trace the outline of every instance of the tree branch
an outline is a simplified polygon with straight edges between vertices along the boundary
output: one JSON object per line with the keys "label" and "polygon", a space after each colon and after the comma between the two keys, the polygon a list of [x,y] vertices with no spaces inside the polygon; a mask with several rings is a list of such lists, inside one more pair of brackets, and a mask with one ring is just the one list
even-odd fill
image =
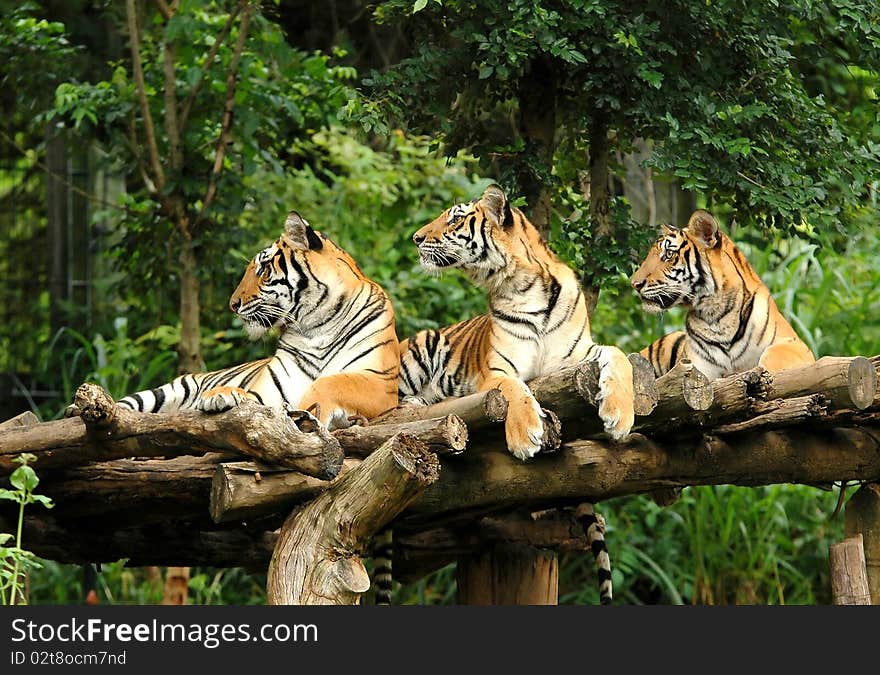
{"label": "tree branch", "polygon": [[179,118],[181,128],[185,128],[192,107],[204,83],[205,73],[209,69],[226,38],[230,32],[235,20],[243,9],[248,4],[249,0],[241,0],[238,5],[230,14],[225,24],[216,38],[207,55],[203,61],[200,69],[201,73],[195,84],[191,88],[188,95],[183,104]]}
{"label": "tree branch", "polygon": [[165,178],[160,159],[153,121],[146,95],[146,87],[140,53],[140,37],[137,19],[135,0],[126,0],[126,13],[128,29],[130,34],[130,45],[132,60],[132,71],[135,81],[138,98],[144,122],[144,128],[150,161],[150,166],[153,172],[152,179],[156,186],[157,191],[161,192],[165,185]]}
{"label": "tree branch", "polygon": [[226,97],[223,117],[215,154],[215,158],[209,179],[209,184],[204,197],[200,211],[193,224],[193,230],[196,230],[213,202],[217,188],[217,181],[222,170],[228,145],[232,143],[231,129],[235,104],[235,94],[238,65],[247,39],[250,23],[255,11],[255,5],[249,2],[243,10],[236,43],[230,63],[226,83]]}

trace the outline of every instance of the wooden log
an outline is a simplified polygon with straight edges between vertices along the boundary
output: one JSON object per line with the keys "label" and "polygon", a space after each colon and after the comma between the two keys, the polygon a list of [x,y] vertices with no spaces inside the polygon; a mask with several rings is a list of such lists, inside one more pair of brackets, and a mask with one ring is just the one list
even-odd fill
{"label": "wooden log", "polygon": [[829,558],[831,574],[832,600],[834,605],[871,605],[871,596],[869,588],[861,533],[837,543],[829,546]]}
{"label": "wooden log", "polygon": [[269,604],[358,604],[361,595],[369,588],[369,579],[361,558],[375,533],[387,525],[428,485],[438,478],[440,466],[437,457],[422,443],[405,435],[396,435],[320,496],[290,515],[283,525],[270,563],[267,584],[267,596]]}
{"label": "wooden log", "polygon": [[659,399],[659,394],[656,384],[656,378],[653,367],[645,357],[638,353],[629,353],[628,357],[633,369],[634,399],[634,409],[637,416],[643,416],[650,415],[657,406]]}
{"label": "wooden log", "polygon": [[389,424],[436,418],[444,418],[450,415],[454,415],[463,421],[471,434],[498,425],[506,419],[509,403],[498,388],[465,396],[449,398],[429,406],[409,405],[401,406],[376,417],[370,424]]}
{"label": "wooden log", "polygon": [[96,516],[103,526],[110,528],[119,523],[155,523],[178,517],[207,519],[212,479],[219,464],[237,457],[232,453],[210,453],[200,456],[184,456],[167,459],[125,459],[94,463],[61,471],[56,470],[41,477],[40,492],[52,498],[56,505],[56,511],[71,519],[80,518],[95,522]]}
{"label": "wooden log", "polygon": [[781,428],[793,425],[800,421],[814,418],[824,415],[826,411],[826,401],[825,396],[818,394],[784,399],[776,399],[771,401],[756,403],[753,407],[754,416],[742,421],[717,426],[712,429],[712,434],[725,434],[736,433],[748,430]]}
{"label": "wooden log", "polygon": [[[522,462],[505,453],[471,445],[467,453],[445,460],[443,475],[420,496],[394,526],[402,531],[423,529],[426,523],[441,525],[446,519],[459,521],[479,515],[518,507],[541,508],[582,501],[599,502],[613,497],[661,489],[706,484],[766,485],[776,483],[812,484],[845,480],[880,480],[880,432],[865,428],[767,431],[747,432],[727,436],[687,437],[674,440],[666,451],[659,443],[635,433],[626,441],[614,444],[589,439],[565,443],[559,452]],[[245,519],[249,511],[262,515],[286,508],[297,499],[301,489],[287,486],[279,473],[264,475],[259,497],[242,490],[225,506]]]}
{"label": "wooden log", "polygon": [[657,379],[656,386],[658,397],[658,404],[651,416],[658,420],[681,419],[693,419],[693,411],[709,409],[714,397],[714,391],[712,385],[706,376],[701,372],[687,359],[683,359],[669,371]]}
{"label": "wooden log", "polygon": [[[265,573],[277,538],[277,533],[254,527],[213,529],[195,521],[169,520],[146,524],[134,522],[127,527],[115,527],[103,521],[58,519],[54,513],[35,511],[26,517],[23,529],[23,537],[28,549],[41,557],[62,563],[79,564],[98,562],[113,562],[125,557],[128,566],[176,565],[181,566],[240,567],[256,573]],[[0,531],[14,531],[18,515],[0,513]]]}
{"label": "wooden log", "polygon": [[[94,521],[58,519],[56,512],[32,512],[24,523],[23,537],[31,551],[44,558],[62,563],[81,564],[98,561],[107,562],[126,558],[128,566],[146,566],[162,564],[184,566],[241,567],[253,572],[265,573],[278,537],[278,531],[267,530],[255,525],[215,527],[196,521],[169,520],[148,524],[136,523],[124,528],[109,527],[103,522],[96,528]],[[414,581],[462,556],[470,555],[491,542],[518,542],[560,551],[586,551],[588,547],[582,530],[570,509],[531,513],[519,513],[483,517],[454,528],[441,527],[398,535],[394,541],[394,577],[403,584]],[[13,530],[18,517],[15,512],[7,517],[0,513],[0,532]]]}
{"label": "wooden log", "polygon": [[501,542],[490,546],[485,550],[459,561],[456,572],[457,586],[457,600],[459,604],[480,605],[558,605],[558,584],[559,570],[557,554],[553,550],[540,549],[523,543]]}
{"label": "wooden log", "polygon": [[442,527],[407,533],[399,533],[394,544],[393,568],[395,579],[401,583],[408,583],[419,579],[451,562],[470,556],[490,545],[497,543],[518,543],[560,552],[589,550],[589,546],[582,527],[570,508],[531,512],[520,510],[505,514],[485,516],[455,527]]}
{"label": "wooden log", "polygon": [[845,512],[845,535],[848,537],[863,536],[863,551],[870,595],[873,604],[880,605],[880,483],[865,483],[859,487],[846,503]]}
{"label": "wooden log", "polygon": [[465,450],[467,444],[468,432],[467,426],[461,418],[451,414],[444,417],[393,423],[358,425],[333,432],[334,437],[338,440],[346,456],[365,457],[370,454],[396,433],[404,433],[417,439],[423,443],[433,452],[440,455],[457,454]]}
{"label": "wooden log", "polygon": [[40,422],[39,418],[31,411],[26,411],[14,417],[0,423],[0,430],[4,429],[31,426]]}
{"label": "wooden log", "polygon": [[343,452],[337,440],[313,422],[314,418],[302,411],[294,411],[291,416],[281,411],[249,401],[222,413],[210,414],[188,410],[159,415],[132,411],[118,407],[100,387],[86,384],[79,388],[75,405],[81,416],[31,426],[0,431],[0,474],[11,472],[17,466],[12,459],[25,450],[37,456],[36,467],[38,471],[126,457],[166,457],[217,451],[232,451],[328,480],[337,474],[342,463]]}
{"label": "wooden log", "polygon": [[[332,485],[361,463],[359,459],[347,457],[336,479],[328,482],[296,472],[274,470],[270,467],[251,462],[225,462],[216,466],[211,482],[209,507],[212,520],[216,523],[237,521],[243,522],[282,511],[289,511],[292,506],[312,499]],[[276,500],[277,495],[287,495],[287,499]]]}
{"label": "wooden log", "polygon": [[827,397],[832,408],[836,409],[845,408],[864,409],[873,403],[877,389],[877,376],[874,363],[862,356],[850,357],[825,356],[808,366],[773,373],[766,389],[758,393],[763,399],[787,398],[819,393]]}

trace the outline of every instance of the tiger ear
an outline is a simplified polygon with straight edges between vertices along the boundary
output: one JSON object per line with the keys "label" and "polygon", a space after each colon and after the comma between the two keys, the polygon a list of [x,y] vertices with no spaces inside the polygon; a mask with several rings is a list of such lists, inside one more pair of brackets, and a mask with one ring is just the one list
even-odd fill
{"label": "tiger ear", "polygon": [[674,234],[681,231],[677,228],[667,223],[661,223],[661,235],[665,235]]}
{"label": "tiger ear", "polygon": [[689,219],[686,229],[704,248],[717,248],[721,243],[721,237],[717,222],[712,215],[703,210],[696,210]]}
{"label": "tiger ear", "polygon": [[285,233],[295,247],[304,250],[321,250],[323,247],[323,243],[305,219],[300,216],[296,211],[291,211],[287,216],[285,223]]}
{"label": "tiger ear", "polygon": [[488,211],[493,214],[499,223],[504,227],[512,225],[513,220],[509,202],[502,188],[496,184],[491,184],[485,190],[480,200],[481,205]]}

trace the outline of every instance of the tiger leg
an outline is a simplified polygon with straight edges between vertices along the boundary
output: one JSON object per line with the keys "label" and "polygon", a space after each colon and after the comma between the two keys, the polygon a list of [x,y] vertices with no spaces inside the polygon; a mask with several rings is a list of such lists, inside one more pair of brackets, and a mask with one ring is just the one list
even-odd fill
{"label": "tiger leg", "polygon": [[373,550],[374,572],[376,589],[375,600],[375,605],[391,605],[391,600],[393,583],[392,578],[393,536],[392,528],[387,527],[376,535]]}
{"label": "tiger leg", "polygon": [[632,366],[626,355],[618,347],[592,345],[585,359],[596,363],[600,366],[599,379],[599,403],[598,410],[606,431],[615,439],[621,439],[629,433],[634,423],[634,399]]}
{"label": "tiger leg", "polygon": [[805,343],[799,340],[789,339],[772,345],[765,349],[759,360],[758,364],[770,372],[777,372],[787,369],[811,364],[815,362],[815,357]]}
{"label": "tiger leg", "polygon": [[595,559],[599,584],[599,592],[600,604],[605,605],[611,604],[612,598],[612,581],[610,560],[605,540],[605,521],[601,514],[596,513],[591,503],[581,503],[575,510],[575,515],[583,529],[592,553]]}
{"label": "tiger leg", "polygon": [[675,331],[660,338],[639,352],[643,356],[650,362],[655,371],[655,375],[659,377],[667,372],[681,359],[688,358],[686,334],[684,331]]}
{"label": "tiger leg", "polygon": [[543,420],[545,415],[526,383],[519,379],[511,376],[500,376],[486,379],[478,385],[478,390],[483,392],[497,387],[508,401],[508,411],[505,423],[505,433],[508,450],[519,459],[524,460],[531,458],[540,451],[544,434]]}
{"label": "tiger leg", "polygon": [[350,427],[350,417],[361,416],[370,419],[398,405],[397,374],[396,370],[388,375],[383,375],[370,372],[346,372],[320,377],[311,384],[300,400],[298,408],[305,410],[317,403],[320,413],[320,421],[329,429]]}

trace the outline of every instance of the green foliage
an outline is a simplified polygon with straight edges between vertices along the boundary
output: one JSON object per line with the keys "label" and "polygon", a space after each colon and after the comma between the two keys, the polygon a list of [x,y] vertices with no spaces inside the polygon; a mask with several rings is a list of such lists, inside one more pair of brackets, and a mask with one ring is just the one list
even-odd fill
{"label": "green foliage", "polygon": [[29,453],[22,453],[13,460],[21,465],[13,471],[9,478],[9,482],[13,489],[0,488],[0,501],[11,501],[19,505],[16,533],[0,533],[0,604],[7,605],[21,604],[23,588],[23,576],[31,570],[39,569],[40,564],[31,552],[23,549],[22,532],[25,507],[30,504],[40,504],[47,508],[52,508],[53,504],[50,498],[34,492],[39,483],[39,477],[29,464],[37,459]]}
{"label": "green foliage", "polygon": [[267,173],[254,174],[252,182],[262,184],[266,197],[242,215],[245,228],[252,234],[247,245],[235,248],[226,258],[228,279],[240,277],[245,263],[259,248],[278,236],[286,213],[293,207],[314,226],[350,253],[368,276],[382,285],[394,303],[399,338],[406,338],[420,329],[450,324],[486,310],[485,295],[463,276],[455,274],[438,278],[427,275],[418,264],[417,248],[411,243],[411,234],[453,204],[478,197],[488,181],[474,177],[475,161],[462,154],[447,162],[431,150],[429,138],[392,133],[384,142],[364,143],[356,134],[336,126],[315,134],[311,140],[314,162],[283,177]]}
{"label": "green foliage", "polygon": [[[880,63],[880,23],[871,3],[839,0],[804,0],[793,3],[745,3],[729,0],[707,3],[660,0],[637,4],[615,0],[583,0],[568,3],[495,0],[478,3],[450,0],[413,9],[409,0],[388,0],[376,6],[377,21],[403,23],[413,35],[413,54],[382,73],[373,73],[363,82],[374,103],[350,102],[347,114],[375,129],[387,128],[389,118],[416,131],[437,131],[448,152],[468,149],[480,158],[482,170],[518,194],[527,175],[557,186],[560,195],[577,186],[570,166],[586,167],[588,130],[608,128],[612,151],[627,151],[636,138],[652,139],[655,151],[649,162],[657,172],[733,210],[740,223],[764,223],[794,233],[820,228],[854,229],[855,214],[880,172],[880,126],[878,122],[876,86]],[[542,158],[522,114],[525,107],[544,107],[556,130],[554,142],[567,153]],[[602,281],[617,272],[620,266],[606,264],[619,252],[619,241],[595,241],[585,276]],[[614,222],[619,240],[636,227],[621,210]]]}
{"label": "green foliage", "polygon": [[[687,488],[678,502],[664,509],[645,496],[621,498],[597,506],[608,522],[607,540],[610,553],[616,604],[814,604],[831,602],[827,560],[828,546],[843,537],[842,517],[830,520],[838,495],[805,486],[775,485],[757,488],[725,486]],[[560,603],[596,604],[598,600],[595,566],[592,557],[587,552],[566,554],[560,560]]]}

